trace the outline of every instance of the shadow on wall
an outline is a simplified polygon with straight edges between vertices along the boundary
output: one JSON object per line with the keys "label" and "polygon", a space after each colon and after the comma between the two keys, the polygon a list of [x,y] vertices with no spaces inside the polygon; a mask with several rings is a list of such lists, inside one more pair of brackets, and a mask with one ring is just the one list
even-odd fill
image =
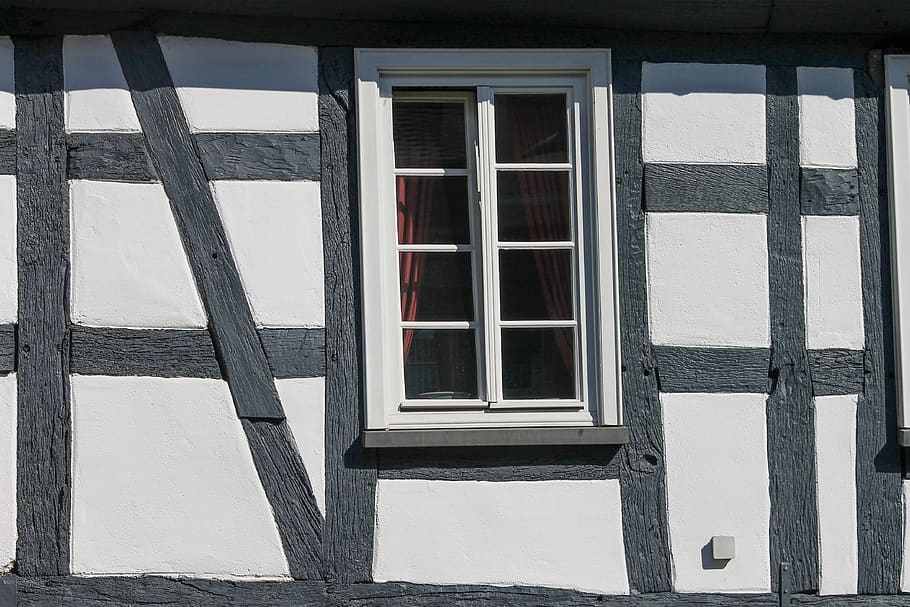
{"label": "shadow on wall", "polygon": [[713,559],[712,542],[709,538],[707,543],[701,548],[702,568],[706,570],[715,570],[724,569],[730,561],[725,559],[721,560]]}

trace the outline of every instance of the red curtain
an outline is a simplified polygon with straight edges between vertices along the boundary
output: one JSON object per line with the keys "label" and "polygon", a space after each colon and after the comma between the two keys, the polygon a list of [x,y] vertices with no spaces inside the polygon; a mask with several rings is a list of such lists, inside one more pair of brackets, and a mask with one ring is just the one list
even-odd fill
{"label": "red curtain", "polygon": [[[403,244],[425,243],[429,234],[430,214],[435,181],[431,178],[412,177],[408,178],[400,176],[396,178],[399,242]],[[420,282],[424,267],[425,253],[401,252],[399,261],[401,296],[401,312],[403,321],[415,321],[417,317],[420,289]],[[415,331],[411,329],[405,329],[403,345],[404,359],[406,363],[412,345]]]}
{"label": "red curtain", "polygon": [[[554,202],[566,199],[561,171],[519,171],[517,175],[519,191],[524,201],[525,216],[528,223],[530,241],[560,241],[565,239],[565,234],[559,233],[560,226],[566,226],[565,215]],[[573,319],[571,289],[561,288],[564,277],[564,270],[553,250],[533,250],[535,262],[546,307],[551,319]],[[526,151],[552,138],[554,125],[551,116],[542,114],[534,117],[534,105],[524,103],[520,111],[509,112],[514,157],[519,160]],[[556,334],[557,347],[567,369],[574,369],[573,342],[570,331],[558,330]],[[518,109],[518,104],[513,103],[513,108]]]}

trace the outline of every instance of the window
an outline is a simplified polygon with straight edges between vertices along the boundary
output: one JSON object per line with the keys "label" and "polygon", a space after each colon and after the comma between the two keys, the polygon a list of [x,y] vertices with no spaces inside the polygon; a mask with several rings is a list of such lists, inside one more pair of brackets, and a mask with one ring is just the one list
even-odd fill
{"label": "window", "polygon": [[910,298],[910,248],[906,237],[910,232],[910,214],[907,209],[910,204],[910,55],[887,55],[885,59],[887,86],[886,98],[888,121],[889,192],[890,196],[891,238],[891,250],[893,293],[897,401],[898,405],[899,444],[910,447],[910,399],[907,394],[910,389]]}
{"label": "window", "polygon": [[609,112],[609,53],[605,51],[415,51],[361,50],[357,52],[366,391],[368,429],[595,426],[620,424],[615,268]]}

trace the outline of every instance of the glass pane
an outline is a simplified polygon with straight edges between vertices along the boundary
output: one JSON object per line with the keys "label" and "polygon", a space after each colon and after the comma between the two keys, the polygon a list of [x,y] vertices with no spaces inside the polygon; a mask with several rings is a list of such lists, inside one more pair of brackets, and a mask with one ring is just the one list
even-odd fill
{"label": "glass pane", "polygon": [[400,168],[466,168],[466,149],[464,104],[457,102],[415,102],[393,101],[393,133],[395,157],[395,167]]}
{"label": "glass pane", "polygon": [[572,241],[571,228],[568,173],[564,171],[499,171],[497,177],[498,230],[500,241]]}
{"label": "glass pane", "polygon": [[496,158],[498,162],[509,163],[525,162],[530,163],[568,163],[568,131],[566,98],[564,94],[499,94],[494,99],[495,115]]}
{"label": "glass pane", "polygon": [[500,251],[500,278],[501,312],[502,320],[573,320],[572,250],[560,250],[510,250]]}
{"label": "glass pane", "polygon": [[470,244],[468,193],[467,177],[426,177],[398,176],[396,180],[398,215],[398,232],[400,244],[433,244],[437,243],[460,244]]}
{"label": "glass pane", "polygon": [[402,321],[469,321],[474,319],[474,303],[472,291],[472,277],[471,254],[467,252],[449,253],[425,253],[404,252],[399,253]]}
{"label": "glass pane", "polygon": [[474,330],[426,330],[404,329],[403,336],[405,387],[406,399],[462,399],[477,398],[478,393],[477,378],[477,362]]}
{"label": "glass pane", "polygon": [[503,328],[502,333],[502,355],[503,395],[506,400],[536,399],[575,399],[574,328]]}

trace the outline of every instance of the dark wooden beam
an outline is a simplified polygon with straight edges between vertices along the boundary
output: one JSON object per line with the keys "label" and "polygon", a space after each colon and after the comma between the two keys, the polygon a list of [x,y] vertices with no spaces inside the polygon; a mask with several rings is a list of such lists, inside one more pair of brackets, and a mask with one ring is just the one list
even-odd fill
{"label": "dark wooden beam", "polygon": [[17,571],[27,575],[60,575],[69,573],[71,494],[71,427],[68,332],[69,316],[69,252],[70,218],[66,174],[66,150],[64,123],[62,37],[14,38],[15,64],[17,172],[18,342],[17,358],[18,424],[17,507]]}

